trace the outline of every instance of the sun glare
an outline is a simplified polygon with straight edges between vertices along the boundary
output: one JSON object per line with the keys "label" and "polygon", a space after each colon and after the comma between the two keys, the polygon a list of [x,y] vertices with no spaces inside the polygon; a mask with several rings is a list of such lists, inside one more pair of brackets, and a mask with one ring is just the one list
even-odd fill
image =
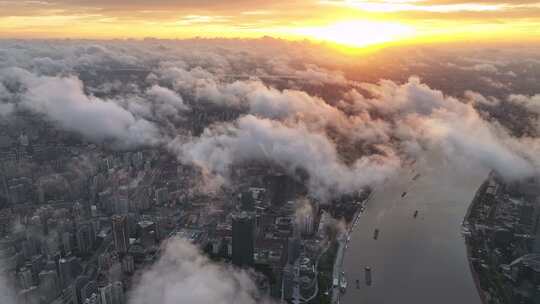
{"label": "sun glare", "polygon": [[347,21],[335,23],[326,26],[301,28],[295,29],[294,33],[300,35],[316,40],[326,41],[353,47],[362,47],[405,39],[413,36],[415,32],[412,27],[397,23],[373,21],[361,20],[355,21]]}

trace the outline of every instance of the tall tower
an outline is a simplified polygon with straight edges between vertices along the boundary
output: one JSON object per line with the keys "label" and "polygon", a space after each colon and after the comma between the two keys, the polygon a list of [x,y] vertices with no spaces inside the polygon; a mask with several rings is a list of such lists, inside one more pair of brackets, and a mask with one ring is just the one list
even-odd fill
{"label": "tall tower", "polygon": [[125,302],[125,296],[124,292],[123,285],[120,281],[115,281],[117,282],[112,283],[112,289],[113,303],[116,304],[124,304]]}
{"label": "tall tower", "polygon": [[105,286],[100,288],[99,287],[99,291],[101,300],[100,302],[103,304],[113,304],[113,288],[112,284],[109,284]]}
{"label": "tall tower", "polygon": [[76,238],[78,249],[80,254],[86,254],[90,253],[93,247],[95,239],[95,235],[92,224],[87,222],[88,223],[82,223],[78,228],[76,234]]}
{"label": "tall tower", "polygon": [[76,264],[77,262],[75,258],[76,257],[70,256],[72,257],[63,258],[58,261],[58,266],[60,278],[60,282],[62,287],[62,289],[69,286],[74,280],[75,278],[78,274],[77,268],[78,268]]}
{"label": "tall tower", "polygon": [[112,218],[112,230],[114,242],[116,250],[120,253],[126,253],[128,249],[129,241],[129,237],[127,229],[127,217],[124,215],[114,215]]}
{"label": "tall tower", "polygon": [[233,216],[232,229],[232,260],[233,264],[240,267],[247,266],[253,266],[254,262],[254,222],[253,217],[244,212]]}

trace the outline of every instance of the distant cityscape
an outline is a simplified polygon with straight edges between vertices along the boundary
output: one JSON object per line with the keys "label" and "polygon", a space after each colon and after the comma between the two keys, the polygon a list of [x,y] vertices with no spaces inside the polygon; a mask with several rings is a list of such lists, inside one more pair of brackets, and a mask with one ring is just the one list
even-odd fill
{"label": "distant cityscape", "polygon": [[[203,191],[197,183],[201,173],[196,167],[183,165],[172,156],[157,149],[117,152],[81,141],[75,136],[59,131],[34,116],[18,116],[17,133],[7,125],[1,128],[0,180],[1,224],[2,234],[0,255],[4,272],[8,274],[20,303],[85,304],[124,304],[135,273],[156,261],[167,240],[178,237],[189,240],[214,260],[255,269],[258,288],[266,295],[292,303],[309,302],[330,303],[343,287],[344,281],[339,262],[334,269],[336,255],[342,255],[346,237],[345,228],[363,207],[369,193],[367,189],[324,205],[308,195],[304,185],[262,163],[236,168],[237,183],[233,190],[225,189],[215,193]],[[195,117],[191,124],[194,129],[200,128],[212,114],[204,113]],[[229,113],[219,113],[218,119],[226,119]],[[334,218],[343,218],[341,225]]]}
{"label": "distant cityscape", "polygon": [[484,303],[523,303],[530,304],[539,303],[540,299],[540,208],[537,202],[539,194],[538,181],[534,179],[521,182],[508,183],[503,181],[496,174],[492,173],[489,178],[478,191],[464,223],[463,230],[467,242],[469,258],[474,277],[482,299]]}

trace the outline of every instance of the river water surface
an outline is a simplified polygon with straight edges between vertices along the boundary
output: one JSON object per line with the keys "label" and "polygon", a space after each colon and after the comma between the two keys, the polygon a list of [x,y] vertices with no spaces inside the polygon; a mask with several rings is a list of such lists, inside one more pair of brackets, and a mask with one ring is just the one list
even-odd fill
{"label": "river water surface", "polygon": [[[462,168],[458,170],[439,155],[430,154],[427,158],[401,170],[400,174],[391,178],[383,185],[376,189],[366,209],[355,227],[346,251],[343,268],[349,283],[346,293],[341,297],[341,304],[479,304],[480,300],[468,264],[464,240],[461,234],[461,224],[476,191],[487,176],[488,171],[484,169]],[[364,269],[367,265],[372,268],[372,283],[369,287],[365,281]],[[375,229],[380,229],[377,241],[373,238]],[[414,218],[414,211],[418,209],[418,217]],[[417,174],[421,174],[416,180],[412,180]],[[402,197],[403,192],[407,192],[406,196]]]}

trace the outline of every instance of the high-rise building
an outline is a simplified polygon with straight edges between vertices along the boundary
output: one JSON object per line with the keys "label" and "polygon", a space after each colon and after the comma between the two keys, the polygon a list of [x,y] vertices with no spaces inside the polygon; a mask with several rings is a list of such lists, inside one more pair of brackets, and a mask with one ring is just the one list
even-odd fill
{"label": "high-rise building", "polygon": [[40,302],[39,295],[39,291],[37,287],[35,286],[30,287],[30,288],[22,290],[18,293],[18,296],[17,303],[26,304],[39,304]]}
{"label": "high-rise building", "polygon": [[250,191],[246,191],[241,193],[241,201],[240,199],[241,204],[241,208],[243,211],[247,211],[250,212],[254,210],[255,205],[254,204],[254,200],[253,195]]}
{"label": "high-rise building", "polygon": [[126,253],[128,249],[129,243],[129,235],[127,230],[128,228],[127,221],[127,217],[123,215],[116,215],[112,217],[112,228],[113,238],[116,250],[120,253]]}
{"label": "high-rise building", "polygon": [[66,287],[73,283],[74,279],[81,273],[82,267],[78,261],[75,257],[71,256],[72,257],[63,258],[59,260],[58,265],[60,280],[62,288]]}
{"label": "high-rise building", "polygon": [[302,213],[298,213],[296,216],[296,228],[295,226],[296,231],[302,235],[312,235],[314,232],[314,217],[312,213],[313,212],[306,212]]}
{"label": "high-rise building", "polygon": [[19,285],[21,289],[28,289],[33,286],[34,286],[34,282],[31,270],[25,267],[24,267],[22,268],[21,268],[18,274]]}
{"label": "high-rise building", "polygon": [[134,167],[138,170],[139,170],[143,167],[144,163],[143,153],[139,151],[132,155],[132,163]]}
{"label": "high-rise building", "polygon": [[99,289],[100,298],[101,300],[101,304],[113,304],[112,285],[113,284],[109,284],[105,286],[100,288]]}
{"label": "high-rise building", "polygon": [[92,295],[97,295],[98,289],[98,287],[96,281],[92,281],[94,280],[90,281],[87,284],[81,288],[80,293],[82,299],[87,299],[92,297]]}
{"label": "high-rise building", "polygon": [[69,232],[65,232],[61,234],[61,238],[63,248],[66,255],[71,254],[72,250],[72,234]]}
{"label": "high-rise building", "polygon": [[112,283],[112,287],[113,303],[116,304],[124,304],[125,302],[125,297],[123,285],[120,281],[115,281],[117,282]]}
{"label": "high-rise building", "polygon": [[100,301],[100,299],[97,294],[93,293],[90,297],[88,297],[84,300],[83,304],[101,304]]}
{"label": "high-rise building", "polygon": [[35,255],[31,257],[30,261],[26,263],[27,267],[31,269],[33,276],[34,281],[38,283],[39,273],[44,269],[45,263],[46,261],[44,256],[40,254],[39,255]]}
{"label": "high-rise building", "polygon": [[161,205],[165,203],[169,200],[169,196],[168,189],[165,187],[161,187],[163,188],[156,189],[155,192],[155,197],[156,203],[157,205]]}
{"label": "high-rise building", "polygon": [[[73,215],[73,217],[77,220],[81,220],[84,214],[84,207],[79,201],[75,202],[72,209]],[[81,187],[82,189],[82,186]]]}
{"label": "high-rise building", "polygon": [[265,177],[266,186],[270,194],[270,200],[273,205],[279,206],[283,206],[291,196],[291,193],[294,193],[294,189],[296,186],[295,180],[288,176],[283,174],[273,175]]}
{"label": "high-rise building", "polygon": [[95,237],[95,233],[93,229],[93,225],[90,222],[86,223],[80,224],[77,230],[76,237],[77,244],[78,250],[80,254],[85,255],[90,253],[94,245]]}
{"label": "high-rise building", "polygon": [[111,284],[109,284],[99,289],[100,296],[101,300],[101,304],[124,304],[125,302],[125,297],[124,293],[123,284],[118,281]]}
{"label": "high-rise building", "polygon": [[31,237],[27,237],[27,239],[22,242],[22,252],[25,259],[29,259],[38,252],[38,242],[35,238]]}
{"label": "high-rise building", "polygon": [[233,264],[240,267],[247,266],[253,266],[254,262],[254,218],[245,212],[233,216],[232,229],[232,260]]}
{"label": "high-rise building", "polygon": [[76,300],[75,296],[73,293],[73,288],[66,288],[61,292],[57,298],[50,302],[48,303],[53,304],[79,304]]}
{"label": "high-rise building", "polygon": [[91,205],[90,208],[90,213],[91,217],[97,217],[98,215],[98,210],[96,205]]}
{"label": "high-rise building", "polygon": [[60,284],[58,276],[55,270],[44,271],[39,272],[39,287],[41,296],[44,298],[46,302],[50,302],[58,296]]}
{"label": "high-rise building", "polygon": [[9,187],[9,191],[11,199],[11,203],[13,204],[17,204],[22,202],[24,199],[24,193],[23,195],[24,189],[24,185],[22,184],[18,184]]}
{"label": "high-rise building", "polygon": [[74,292],[74,288],[65,288],[61,293],[59,297],[54,300],[51,304],[78,304],[76,296]]}
{"label": "high-rise building", "polygon": [[134,260],[133,256],[129,255],[126,255],[122,260],[122,271],[125,273],[130,274],[134,273],[135,269]]}
{"label": "high-rise building", "polygon": [[301,241],[299,237],[298,236],[294,236],[294,237],[289,238],[287,244],[287,259],[289,264],[293,264],[297,260],[300,255],[301,248]]}
{"label": "high-rise building", "polygon": [[22,133],[21,133],[18,139],[19,139],[19,143],[21,146],[26,147],[29,145],[29,140],[28,135],[24,132]]}
{"label": "high-rise building", "polygon": [[41,245],[42,253],[49,257],[53,257],[60,254],[59,246],[59,242],[60,236],[56,237],[43,238],[41,241],[42,243]]}
{"label": "high-rise building", "polygon": [[129,211],[129,202],[128,198],[123,196],[124,197],[120,197],[115,200],[114,201],[114,210],[113,210],[115,214],[127,214]]}
{"label": "high-rise building", "polygon": [[157,230],[155,222],[146,220],[143,220],[138,223],[139,236],[141,244],[146,247],[151,247],[156,245],[157,243]]}
{"label": "high-rise building", "polygon": [[77,303],[82,303],[86,298],[86,292],[84,295],[83,292],[82,292],[85,286],[90,282],[90,278],[89,277],[84,275],[79,275],[75,280],[73,285],[72,285],[77,301]]}

